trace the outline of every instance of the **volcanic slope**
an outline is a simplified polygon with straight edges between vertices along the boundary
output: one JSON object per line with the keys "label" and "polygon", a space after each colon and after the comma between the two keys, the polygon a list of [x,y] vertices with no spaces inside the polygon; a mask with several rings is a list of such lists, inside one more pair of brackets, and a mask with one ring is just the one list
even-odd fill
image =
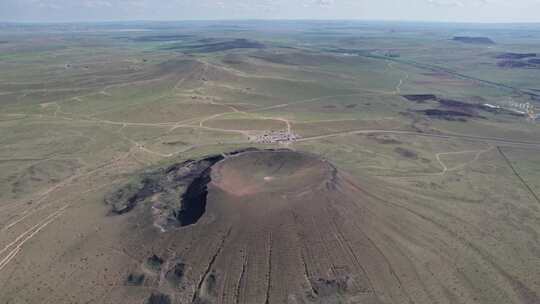
{"label": "volcanic slope", "polygon": [[[422,227],[402,214],[399,209],[366,192],[360,183],[316,155],[288,150],[262,150],[251,149],[171,166],[161,171],[164,175],[159,182],[147,182],[141,188],[144,195],[130,211],[116,216],[128,217],[133,227],[125,231],[120,244],[135,260],[144,261],[127,270],[126,286],[117,288],[114,292],[121,296],[148,294],[147,303],[429,303],[438,298],[444,303],[456,293],[467,299],[472,291],[466,280],[451,280],[425,285],[423,276],[426,269],[418,269],[416,261],[402,251],[396,241],[419,245],[432,250],[440,249],[435,241],[443,231],[435,227]],[[180,197],[183,202],[168,204],[167,194],[171,182],[181,184],[185,192]],[[505,285],[498,292],[511,299],[517,295]],[[488,278],[483,284],[495,287],[500,283],[496,274],[491,282]],[[449,271],[453,265],[440,264],[441,271]],[[407,240],[412,234],[418,238]],[[195,215],[186,221],[186,215]]]}

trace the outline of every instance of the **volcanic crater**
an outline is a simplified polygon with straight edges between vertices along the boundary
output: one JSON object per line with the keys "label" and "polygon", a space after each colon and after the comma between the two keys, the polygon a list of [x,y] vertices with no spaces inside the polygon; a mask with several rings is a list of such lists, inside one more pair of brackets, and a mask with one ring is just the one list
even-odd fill
{"label": "volcanic crater", "polygon": [[314,155],[285,150],[279,151],[257,151],[235,155],[221,161],[212,168],[212,185],[223,191],[236,196],[265,195],[272,193],[290,194],[297,193],[320,186],[325,183],[329,182],[336,171],[334,167]]}

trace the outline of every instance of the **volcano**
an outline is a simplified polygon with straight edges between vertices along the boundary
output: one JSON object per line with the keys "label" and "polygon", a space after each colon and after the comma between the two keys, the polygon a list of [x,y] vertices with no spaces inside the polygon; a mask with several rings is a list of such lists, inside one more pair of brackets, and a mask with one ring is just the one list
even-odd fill
{"label": "volcano", "polygon": [[[151,182],[153,193],[146,184],[141,186],[149,199],[133,208],[138,218],[147,218],[138,227],[145,224],[146,233],[141,233],[130,246],[134,248],[142,243],[153,250],[140,268],[132,271],[129,282],[134,278],[155,289],[147,303],[371,303],[402,302],[407,299],[400,282],[381,250],[368,235],[370,214],[366,207],[371,198],[358,185],[327,161],[315,155],[287,150],[250,150],[242,151],[188,162],[165,169],[157,181]],[[187,182],[179,204],[167,204],[162,201],[172,182],[182,184]],[[171,221],[182,221],[182,214],[201,214],[196,218],[190,218],[185,224],[171,225]]]}

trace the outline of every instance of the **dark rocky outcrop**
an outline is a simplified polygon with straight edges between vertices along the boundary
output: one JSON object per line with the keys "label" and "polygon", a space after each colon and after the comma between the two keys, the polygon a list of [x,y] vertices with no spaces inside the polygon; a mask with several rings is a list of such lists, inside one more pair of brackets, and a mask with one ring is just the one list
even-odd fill
{"label": "dark rocky outcrop", "polygon": [[204,214],[206,203],[206,185],[210,180],[210,169],[212,165],[223,159],[223,155],[213,155],[196,161],[190,160],[152,171],[143,173],[141,177],[114,191],[105,197],[105,202],[110,205],[113,214],[124,214],[133,210],[136,206],[153,198],[152,208],[153,206],[155,223],[163,229],[173,226],[179,227],[193,224]]}

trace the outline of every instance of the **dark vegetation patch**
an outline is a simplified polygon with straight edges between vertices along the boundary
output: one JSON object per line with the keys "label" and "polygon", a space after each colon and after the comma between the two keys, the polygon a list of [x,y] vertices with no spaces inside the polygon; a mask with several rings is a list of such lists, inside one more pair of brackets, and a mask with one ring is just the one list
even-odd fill
{"label": "dark vegetation patch", "polygon": [[456,36],[451,39],[454,41],[471,44],[476,44],[491,45],[496,43],[491,39],[487,37],[481,37],[461,36]]}
{"label": "dark vegetation patch", "polygon": [[205,280],[204,285],[204,290],[206,294],[211,296],[213,297],[217,297],[217,276],[215,272],[211,272],[207,277]]}
{"label": "dark vegetation patch", "polygon": [[123,214],[130,211],[140,202],[145,200],[155,193],[159,192],[162,188],[152,173],[142,178],[141,181],[130,183],[123,187],[105,196],[105,202],[112,206],[112,212],[116,214]]}
{"label": "dark vegetation patch", "polygon": [[235,39],[233,40],[224,41],[218,42],[211,42],[207,43],[205,42],[199,41],[199,44],[191,45],[179,45],[177,44],[165,47],[165,49],[178,49],[183,51],[187,53],[208,53],[224,51],[235,49],[263,49],[267,46],[257,41],[245,39]]}
{"label": "dark vegetation patch", "polygon": [[132,286],[139,286],[143,284],[144,283],[145,275],[143,274],[135,274],[131,273],[133,274],[129,274],[126,280],[126,284]]}
{"label": "dark vegetation patch", "polygon": [[171,304],[171,300],[169,296],[165,294],[155,292],[154,294],[153,292],[146,302],[146,304]]}
{"label": "dark vegetation patch", "polygon": [[529,59],[527,62],[531,64],[533,64],[540,65],[540,59],[532,58],[534,59]]}
{"label": "dark vegetation patch", "polygon": [[186,39],[193,38],[193,35],[177,34],[173,34],[175,35],[152,35],[136,37],[131,39],[132,41],[139,42],[164,42],[177,41]]}
{"label": "dark vegetation patch", "polygon": [[210,304],[217,303],[218,291],[218,280],[216,272],[212,271],[207,275],[201,283],[200,288],[194,296],[191,304]]}
{"label": "dark vegetation patch", "polygon": [[503,53],[496,56],[495,58],[500,59],[523,59],[533,57],[537,57],[537,54],[535,53],[513,53],[509,52],[507,53]]}
{"label": "dark vegetation patch", "polygon": [[419,103],[423,103],[427,101],[437,100],[437,96],[433,94],[409,94],[407,95],[403,95],[401,96],[410,101],[418,102]]}
{"label": "dark vegetation patch", "polygon": [[405,148],[399,147],[398,147],[393,150],[396,152],[396,153],[405,158],[414,159],[418,159],[418,154],[414,151]]}
{"label": "dark vegetation patch", "polygon": [[164,262],[164,260],[158,256],[154,254],[146,260],[146,264],[148,267],[148,268],[157,272],[161,271],[161,267]]}
{"label": "dark vegetation patch", "polygon": [[186,269],[186,265],[185,264],[181,262],[177,262],[171,269],[169,269],[165,275],[165,277],[169,283],[170,283],[174,286],[176,286],[181,283],[182,280],[185,274]]}

